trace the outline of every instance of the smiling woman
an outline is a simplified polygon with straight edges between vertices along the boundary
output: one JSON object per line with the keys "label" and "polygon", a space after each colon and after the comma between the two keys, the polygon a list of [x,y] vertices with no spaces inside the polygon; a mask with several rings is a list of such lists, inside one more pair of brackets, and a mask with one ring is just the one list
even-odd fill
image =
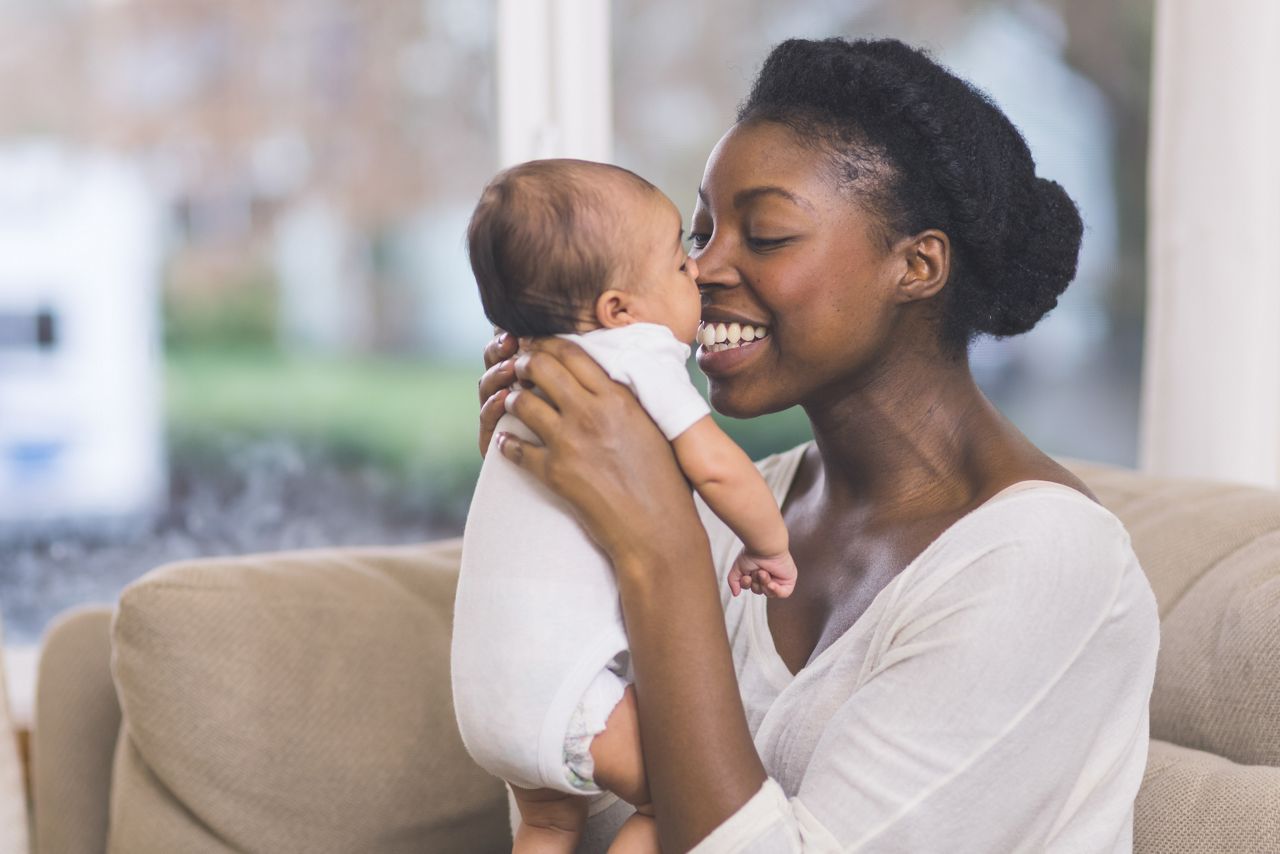
{"label": "smiling woman", "polygon": [[[499,436],[501,452],[564,499],[614,567],[627,632],[648,783],[664,849],[713,851],[950,850],[1129,851],[1134,803],[1147,755],[1147,711],[1158,639],[1154,600],[1122,526],[1075,477],[1034,446],[981,394],[969,370],[968,346],[977,334],[1011,335],[1034,326],[1071,280],[1082,231],[1076,208],[1059,186],[1040,179],[1022,137],[989,99],[899,41],[788,41],[772,51],[745,106],[708,160],[691,229],[704,322],[699,358],[716,410],[748,418],[798,405],[810,419],[815,441],[759,463],[783,516],[800,577],[787,599],[716,595],[730,573],[737,538],[708,513],[695,514],[687,488],[644,413],[569,342],[550,339],[511,364],[511,342],[499,338],[486,351],[481,432],[492,430],[511,374],[540,388],[545,399],[517,393],[507,405],[535,434]],[[620,804],[592,818],[589,844],[600,848],[626,812]],[[742,326],[767,332],[742,345]],[[739,346],[726,348],[731,325],[738,324]]]}

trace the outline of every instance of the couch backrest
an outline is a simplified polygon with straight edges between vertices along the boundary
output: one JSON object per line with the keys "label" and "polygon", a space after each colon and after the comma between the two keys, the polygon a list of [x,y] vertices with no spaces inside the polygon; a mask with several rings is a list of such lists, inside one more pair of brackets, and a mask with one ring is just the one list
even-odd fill
{"label": "couch backrest", "polygon": [[316,551],[197,561],[160,568],[129,587],[122,594],[114,626],[112,668],[126,724],[118,744],[112,783],[110,852],[340,852],[498,851],[509,848],[504,788],[470,761],[457,734],[449,689],[448,654],[459,542],[424,547]]}
{"label": "couch backrest", "polygon": [[1068,465],[1094,490],[1101,502],[1123,521],[1156,595],[1161,616],[1161,646],[1151,706],[1151,736],[1226,757],[1241,764],[1280,766],[1280,493],[1246,486],[1155,477],[1121,469],[1068,461]]}

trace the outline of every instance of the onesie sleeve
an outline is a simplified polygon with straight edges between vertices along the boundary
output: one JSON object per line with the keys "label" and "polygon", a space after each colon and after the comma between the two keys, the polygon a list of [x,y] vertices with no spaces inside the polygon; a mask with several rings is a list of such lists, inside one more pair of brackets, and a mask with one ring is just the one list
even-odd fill
{"label": "onesie sleeve", "polygon": [[633,354],[621,360],[616,369],[609,370],[613,378],[628,386],[668,441],[673,441],[701,418],[710,414],[710,407],[691,380],[685,362],[676,356],[653,357],[647,354]]}
{"label": "onesie sleeve", "polygon": [[668,442],[675,442],[676,438],[712,410],[690,378],[685,362],[670,354],[656,357],[646,351],[624,354],[605,367],[614,380],[629,387]]}
{"label": "onesie sleeve", "polygon": [[686,364],[690,354],[689,346],[678,341],[668,328],[653,323],[639,322],[616,328],[597,330],[583,334],[568,334],[560,336],[578,344],[616,381],[629,388],[668,441],[673,441],[696,422],[710,413],[710,407],[692,382]]}
{"label": "onesie sleeve", "polygon": [[[762,722],[755,739],[771,776],[752,798],[693,849],[698,852],[862,852],[1059,850],[1061,827],[1079,815],[1091,838],[1074,837],[1062,850],[1121,851],[1131,844],[1132,808],[1147,754],[1147,706],[1154,672],[1158,625],[1153,598],[1117,521],[1095,518],[1076,533],[1032,539],[1018,536],[1025,517],[996,513],[991,522],[945,550],[946,568],[896,590],[873,632],[867,657],[855,656],[847,669],[818,655],[789,688],[805,692],[806,670],[814,669],[809,682],[848,681],[850,689],[833,700],[819,690],[786,721],[773,714]],[[778,780],[791,779],[791,793]]]}

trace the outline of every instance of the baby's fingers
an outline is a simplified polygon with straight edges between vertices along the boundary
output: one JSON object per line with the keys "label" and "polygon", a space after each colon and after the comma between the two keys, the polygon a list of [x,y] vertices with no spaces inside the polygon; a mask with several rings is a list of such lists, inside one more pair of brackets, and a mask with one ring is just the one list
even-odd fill
{"label": "baby's fingers", "polygon": [[732,595],[736,597],[741,594],[742,584],[741,582],[743,573],[735,566],[730,571],[728,578],[728,584],[731,590]]}
{"label": "baby's fingers", "polygon": [[790,596],[794,589],[794,582],[786,581],[770,581],[766,586],[766,595],[771,598],[786,598]]}

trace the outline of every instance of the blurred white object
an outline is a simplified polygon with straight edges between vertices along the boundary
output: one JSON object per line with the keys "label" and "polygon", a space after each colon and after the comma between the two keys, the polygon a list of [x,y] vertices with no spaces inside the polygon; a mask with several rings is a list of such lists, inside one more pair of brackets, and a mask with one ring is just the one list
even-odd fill
{"label": "blurred white object", "polygon": [[158,334],[158,284],[161,256],[159,205],[135,165],[107,155],[73,152],[50,143],[0,149],[0,532],[25,531],[68,522],[112,523],[140,517],[156,510],[163,489],[160,353]]}
{"label": "blurred white object", "polygon": [[1141,463],[1151,473],[1230,480],[1271,487],[1280,486],[1280,260],[1272,250],[1280,227],[1280,108],[1274,85],[1280,78],[1280,4],[1267,0],[1227,3],[1160,1],[1156,7],[1149,184],[1148,303],[1144,364]]}
{"label": "blurred white object", "polygon": [[345,220],[341,208],[316,195],[296,204],[283,213],[274,232],[272,257],[279,286],[279,332],[282,345],[292,351],[332,353],[355,351],[368,339],[372,323],[367,306],[361,298],[366,288],[367,272],[359,262],[358,236]]}
{"label": "blurred white object", "polygon": [[532,159],[563,156],[608,162],[612,155],[612,131],[609,0],[499,0],[497,23],[498,120],[500,165],[504,167]]}

